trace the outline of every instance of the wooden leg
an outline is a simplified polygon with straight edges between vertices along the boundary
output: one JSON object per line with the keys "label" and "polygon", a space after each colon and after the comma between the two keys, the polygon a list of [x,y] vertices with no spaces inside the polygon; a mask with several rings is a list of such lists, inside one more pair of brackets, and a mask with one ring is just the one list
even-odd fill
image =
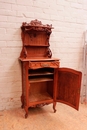
{"label": "wooden leg", "polygon": [[25,118],[29,117],[28,116],[28,107],[25,107],[25,113],[26,111]]}
{"label": "wooden leg", "polygon": [[21,106],[22,110],[24,108],[24,104],[22,104]]}
{"label": "wooden leg", "polygon": [[21,104],[22,102],[21,108],[24,108],[24,96],[22,94],[21,99]]}
{"label": "wooden leg", "polygon": [[53,108],[55,114],[56,110],[55,108],[56,106],[56,102],[53,103]]}
{"label": "wooden leg", "polygon": [[28,113],[26,113],[25,116],[26,119],[28,117]]}

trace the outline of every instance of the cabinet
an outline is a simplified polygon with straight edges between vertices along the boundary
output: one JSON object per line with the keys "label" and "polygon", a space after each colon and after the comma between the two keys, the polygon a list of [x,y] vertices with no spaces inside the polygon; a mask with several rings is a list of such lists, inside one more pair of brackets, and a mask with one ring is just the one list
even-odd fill
{"label": "cabinet", "polygon": [[53,103],[53,109],[55,113],[56,111],[56,104],[57,102],[61,102],[66,104],[78,110],[79,106],[80,91],[81,83],[81,76],[82,76],[81,72],[68,68],[60,68],[60,64],[59,59],[52,58],[52,53],[50,49],[49,39],[53,28],[52,25],[44,25],[40,22],[42,21],[34,20],[33,20],[29,23],[23,23],[21,27],[21,34],[23,45],[21,53],[19,59],[21,61],[22,77],[22,94],[21,96],[22,108],[24,108],[26,113],[25,114],[25,118],[27,118],[28,114],[28,108],[31,107],[40,107],[48,104]]}

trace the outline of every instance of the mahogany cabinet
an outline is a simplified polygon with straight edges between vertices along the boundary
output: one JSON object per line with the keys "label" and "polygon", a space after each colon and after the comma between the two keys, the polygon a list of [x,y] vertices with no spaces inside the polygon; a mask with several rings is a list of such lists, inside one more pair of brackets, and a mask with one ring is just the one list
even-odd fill
{"label": "mahogany cabinet", "polygon": [[48,104],[53,103],[53,109],[55,113],[56,111],[56,104],[57,102],[61,102],[71,106],[72,107],[78,110],[79,106],[80,91],[81,83],[81,76],[82,76],[81,72],[68,68],[60,68],[60,64],[59,59],[52,58],[52,53],[50,49],[49,39],[52,31],[52,25],[44,25],[40,22],[42,21],[35,20],[33,20],[29,23],[23,23],[21,27],[21,34],[23,45],[19,60],[21,61],[22,77],[22,94],[21,96],[22,108],[24,108],[26,113],[25,116],[26,119],[28,115],[28,108],[31,107],[40,107]]}

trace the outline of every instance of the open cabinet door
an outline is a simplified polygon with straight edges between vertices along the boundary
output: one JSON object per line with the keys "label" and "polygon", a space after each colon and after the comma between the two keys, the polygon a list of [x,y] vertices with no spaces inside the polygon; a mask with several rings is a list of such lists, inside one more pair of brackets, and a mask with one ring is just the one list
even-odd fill
{"label": "open cabinet door", "polygon": [[78,110],[79,106],[80,92],[81,85],[81,81],[82,73],[78,71],[72,69],[66,68],[59,68],[58,71],[58,79],[57,94],[57,101],[60,102],[64,103]]}

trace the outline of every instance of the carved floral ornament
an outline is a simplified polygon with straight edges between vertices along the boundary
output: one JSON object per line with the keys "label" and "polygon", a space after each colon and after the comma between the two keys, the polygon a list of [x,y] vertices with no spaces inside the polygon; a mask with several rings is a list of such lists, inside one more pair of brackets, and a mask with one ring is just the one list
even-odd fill
{"label": "carved floral ornament", "polygon": [[34,21],[33,19],[30,23],[24,22],[23,22],[21,27],[22,31],[28,31],[32,30],[41,31],[45,31],[51,33],[51,29],[53,29],[52,24],[50,26],[49,24],[43,25],[42,22],[36,19]]}

